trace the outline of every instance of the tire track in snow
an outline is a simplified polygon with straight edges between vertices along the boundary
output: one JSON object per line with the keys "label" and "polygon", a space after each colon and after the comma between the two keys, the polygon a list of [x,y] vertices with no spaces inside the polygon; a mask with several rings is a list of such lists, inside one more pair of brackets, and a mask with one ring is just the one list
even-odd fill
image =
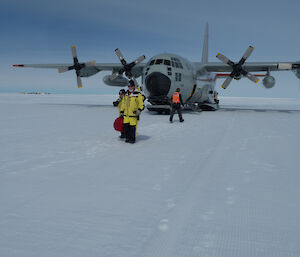
{"label": "tire track in snow", "polygon": [[[222,156],[222,151],[225,148],[220,149],[226,139],[226,135],[231,132],[233,126],[234,126],[236,114],[233,114],[229,120],[226,120],[226,125],[222,134],[218,134],[219,138],[215,138],[215,142],[208,152],[200,167],[198,162],[193,162],[195,163],[192,168],[193,171],[179,194],[179,198],[175,205],[168,209],[164,216],[159,221],[156,232],[149,243],[142,252],[142,255],[146,257],[170,257],[176,256],[176,251],[175,253],[176,246],[185,232],[185,228],[189,221],[198,213],[194,210],[199,206],[199,202],[195,201],[195,196],[199,193],[199,189],[204,185],[208,177],[213,175],[205,171],[214,162],[217,155]],[[201,217],[204,223],[213,219],[214,211],[212,210],[207,210]],[[213,242],[206,242],[204,246],[209,247],[213,245]]]}

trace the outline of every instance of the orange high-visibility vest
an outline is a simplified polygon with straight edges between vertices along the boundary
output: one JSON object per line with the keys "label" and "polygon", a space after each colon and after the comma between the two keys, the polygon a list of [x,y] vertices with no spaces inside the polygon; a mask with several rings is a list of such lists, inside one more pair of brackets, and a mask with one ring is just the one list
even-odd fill
{"label": "orange high-visibility vest", "polygon": [[172,102],[173,104],[180,103],[180,93],[178,92],[174,92],[172,96]]}

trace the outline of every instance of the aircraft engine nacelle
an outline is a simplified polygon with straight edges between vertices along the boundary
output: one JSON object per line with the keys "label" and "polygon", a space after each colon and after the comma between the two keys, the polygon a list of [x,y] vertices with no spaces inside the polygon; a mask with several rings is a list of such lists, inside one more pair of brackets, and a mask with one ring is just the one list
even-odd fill
{"label": "aircraft engine nacelle", "polygon": [[300,69],[293,70],[294,74],[295,72],[296,77],[300,79]]}
{"label": "aircraft engine nacelle", "polygon": [[103,81],[106,85],[113,86],[118,86],[123,87],[128,85],[128,79],[127,79],[124,77],[120,75],[113,79],[112,80],[110,75],[107,75],[103,77]]}
{"label": "aircraft engine nacelle", "polygon": [[275,78],[272,76],[267,76],[262,80],[264,81],[262,81],[265,88],[272,88],[275,84]]}

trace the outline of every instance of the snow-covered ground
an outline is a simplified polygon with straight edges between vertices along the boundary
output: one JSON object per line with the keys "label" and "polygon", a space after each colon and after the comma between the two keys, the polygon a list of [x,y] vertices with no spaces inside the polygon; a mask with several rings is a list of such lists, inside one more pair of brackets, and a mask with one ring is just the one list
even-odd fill
{"label": "snow-covered ground", "polygon": [[184,112],[185,123],[179,123],[176,115],[173,124],[168,123],[168,116],[143,112],[138,129],[137,144],[125,144],[111,127],[118,111],[111,105],[116,96],[56,95],[19,95],[0,94],[0,257],[100,256],[123,257],[159,256],[166,257],[201,256],[205,257],[300,256],[300,99],[221,98],[221,110],[214,112]]}

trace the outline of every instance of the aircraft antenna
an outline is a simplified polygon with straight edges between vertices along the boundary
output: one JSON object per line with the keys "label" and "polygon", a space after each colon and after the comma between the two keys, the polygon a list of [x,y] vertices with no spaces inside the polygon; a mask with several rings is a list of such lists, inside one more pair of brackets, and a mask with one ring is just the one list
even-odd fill
{"label": "aircraft antenna", "polygon": [[208,63],[208,43],[209,31],[209,27],[207,22],[206,24],[205,35],[204,40],[202,54],[202,63]]}

